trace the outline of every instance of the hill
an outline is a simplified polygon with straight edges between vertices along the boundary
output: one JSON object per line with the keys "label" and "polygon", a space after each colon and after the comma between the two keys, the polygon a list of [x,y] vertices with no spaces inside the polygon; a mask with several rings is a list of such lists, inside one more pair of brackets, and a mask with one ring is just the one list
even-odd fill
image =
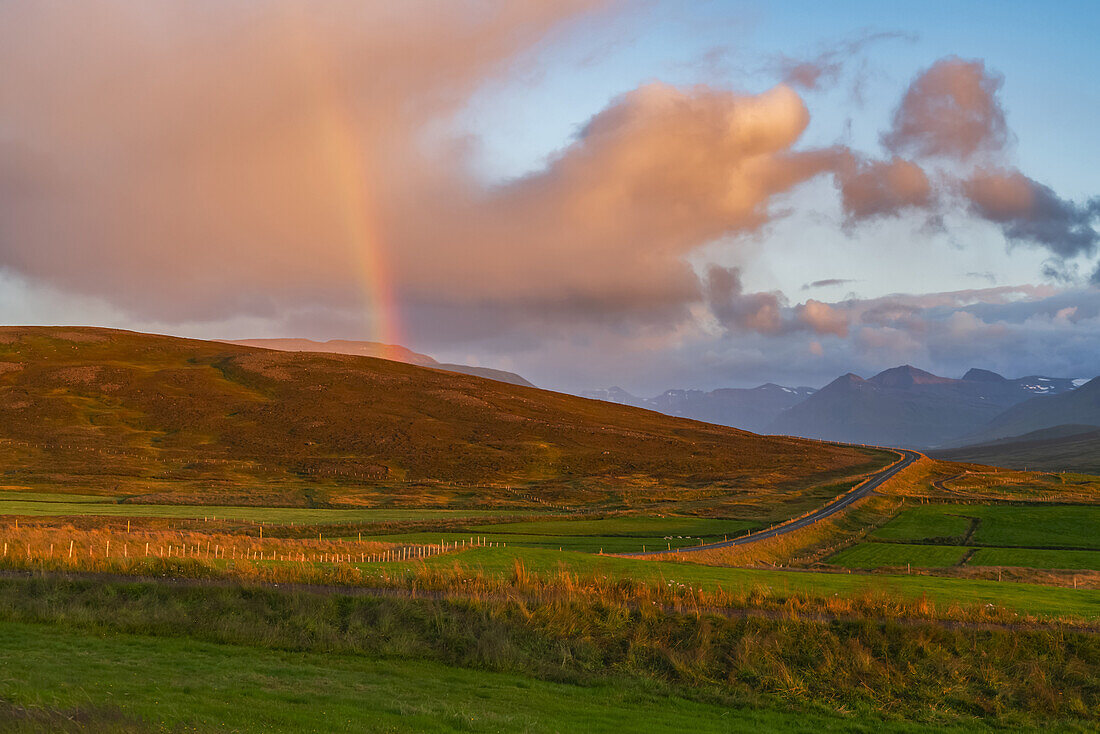
{"label": "hill", "polygon": [[534,385],[519,375],[511,372],[483,367],[449,363],[440,363],[430,356],[418,353],[398,345],[392,345],[375,342],[342,340],[336,339],[323,342],[299,338],[276,338],[272,339],[255,339],[228,341],[224,343],[283,351],[321,353],[330,353],[374,357],[466,374],[518,385],[534,387]]}
{"label": "hill", "polygon": [[783,412],[769,427],[769,432],[847,442],[920,448],[942,445],[955,437],[973,432],[1010,407],[1037,395],[1059,395],[1073,390],[1074,380],[1033,376],[1010,380],[990,371],[972,369],[961,379],[944,378],[907,365],[886,370],[867,380],[853,374],[842,376],[796,405]]}
{"label": "hill", "polygon": [[303,338],[259,338],[261,339],[223,340],[225,344],[230,344],[282,351],[321,353],[332,353],[382,358],[422,366],[435,366],[439,363],[430,356],[418,353],[399,345],[393,345],[376,342],[335,339],[322,342]]}
{"label": "hill", "polygon": [[693,390],[669,390],[654,398],[638,398],[617,387],[583,393],[586,397],[642,407],[664,413],[742,429],[758,433],[765,432],[782,411],[799,403],[816,391],[811,387],[787,387],[769,383],[753,388],[724,388],[711,391]]}
{"label": "hill", "polygon": [[91,328],[8,327],[0,329],[0,449],[8,483],[149,494],[151,483],[164,484],[166,493],[186,484],[198,498],[223,490],[246,496],[278,481],[409,485],[417,483],[548,486],[574,491],[594,488],[735,486],[738,490],[795,485],[883,465],[893,458],[880,452],[783,438],[764,438],[733,429],[703,424],[643,410],[382,359],[326,353],[282,352],[228,344]]}
{"label": "hill", "polygon": [[988,443],[935,452],[932,456],[945,460],[984,464],[1014,469],[1030,469],[1059,472],[1066,471],[1100,475],[1100,427],[1093,425],[1062,425]]}
{"label": "hill", "polygon": [[1070,392],[1062,394],[1038,396],[1014,406],[996,416],[978,429],[967,434],[955,444],[985,444],[999,439],[1027,434],[1064,425],[1079,425],[1100,426],[1100,376]]}

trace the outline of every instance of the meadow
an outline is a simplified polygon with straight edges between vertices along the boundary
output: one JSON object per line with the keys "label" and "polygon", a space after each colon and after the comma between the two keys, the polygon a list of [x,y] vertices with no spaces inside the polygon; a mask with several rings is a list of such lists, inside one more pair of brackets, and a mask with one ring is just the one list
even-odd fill
{"label": "meadow", "polygon": [[[73,516],[25,516],[0,521],[0,671],[1,731],[204,731],[226,726],[239,731],[603,731],[628,725],[649,731],[726,731],[754,727],[777,731],[968,731],[986,727],[1087,729],[1099,719],[1096,670],[1100,669],[1100,575],[1086,579],[1086,588],[903,573],[866,573],[859,569],[900,566],[908,553],[927,565],[951,564],[970,547],[877,540],[848,548],[848,571],[701,565],[687,555],[658,560],[598,554],[649,542],[687,544],[756,528],[753,520],[680,515],[528,513],[507,523],[501,515],[378,509],[278,508],[263,527],[244,519],[178,517],[170,505],[141,506],[89,500],[70,504],[46,494],[24,503],[62,507]],[[910,514],[904,510],[881,526],[890,534],[942,533],[948,510]],[[102,516],[114,507],[166,513],[160,518]]]}
{"label": "meadow", "polygon": [[[940,725],[1037,727],[1052,721],[1084,729],[1097,714],[1092,672],[1100,662],[1100,637],[1066,628],[948,628],[933,622],[906,624],[688,614],[582,596],[537,605],[514,599],[388,598],[286,589],[32,578],[0,581],[0,699],[45,712],[108,705],[152,723],[194,726],[251,716],[245,730],[313,727],[320,710],[344,730],[353,731],[363,715],[381,709],[383,720],[411,716],[398,730],[417,730],[420,716],[437,719],[425,726],[477,731],[523,730],[532,717],[534,730],[586,730],[587,716],[599,727],[633,722],[647,731],[673,727],[696,715],[715,728],[751,723],[805,732],[808,722],[844,731],[882,730],[883,722],[897,722],[899,730]],[[432,694],[428,700],[386,699],[385,694]],[[492,695],[500,685],[517,689],[498,699]],[[225,712],[234,702],[244,706],[236,715]],[[1022,660],[1029,667],[1010,674]],[[188,708],[189,696],[203,699]],[[636,701],[634,713],[621,711]]]}
{"label": "meadow", "polygon": [[875,539],[911,541],[943,539],[964,540],[980,545],[1060,548],[1087,548],[1100,549],[1100,505],[1036,505],[944,504],[915,507],[906,510],[888,524],[872,533]]}
{"label": "meadow", "polygon": [[781,732],[972,732],[973,721],[967,727],[843,717],[819,707],[794,711],[780,707],[691,700],[642,681],[621,680],[582,685],[543,680],[519,674],[456,667],[430,661],[268,649],[157,636],[60,629],[55,625],[0,622],[0,732],[129,732],[229,730],[243,732],[485,732],[506,731],[541,732],[582,731],[613,734],[624,731],[721,733],[751,729]]}
{"label": "meadow", "polygon": [[[86,515],[109,518],[152,518],[234,520],[255,523],[312,525],[325,524],[378,523],[425,520],[441,520],[496,517],[513,514],[506,510],[413,508],[355,509],[155,504],[121,503],[89,498],[76,502],[69,501],[64,494],[35,493],[35,499],[24,498],[22,493],[0,493],[0,515],[39,517],[68,517]],[[538,509],[530,509],[522,514],[537,513]]]}
{"label": "meadow", "polygon": [[828,558],[828,563],[841,567],[869,569],[908,566],[924,568],[963,567],[1007,567],[1074,570],[1100,570],[1100,507],[1087,505],[1016,505],[947,504],[919,506],[904,510],[889,522],[870,534],[871,542],[863,542],[844,549]]}
{"label": "meadow", "polygon": [[869,569],[910,565],[927,568],[953,566],[960,563],[970,549],[958,546],[916,545],[888,543],[862,543],[839,552],[830,558],[829,563],[848,568]]}

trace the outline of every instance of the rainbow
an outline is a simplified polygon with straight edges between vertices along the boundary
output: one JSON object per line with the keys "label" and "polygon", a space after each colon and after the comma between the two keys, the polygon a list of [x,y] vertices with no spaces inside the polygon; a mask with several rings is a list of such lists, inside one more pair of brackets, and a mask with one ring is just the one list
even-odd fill
{"label": "rainbow", "polygon": [[341,77],[331,49],[326,46],[308,14],[290,10],[284,19],[290,40],[288,47],[296,52],[295,60],[313,90],[318,140],[325,167],[332,179],[333,189],[350,250],[356,258],[363,302],[362,306],[368,339],[388,346],[401,345],[404,341],[396,298],[393,290],[390,266],[383,246],[375,204],[374,178],[366,165],[370,154],[348,97],[340,82]]}

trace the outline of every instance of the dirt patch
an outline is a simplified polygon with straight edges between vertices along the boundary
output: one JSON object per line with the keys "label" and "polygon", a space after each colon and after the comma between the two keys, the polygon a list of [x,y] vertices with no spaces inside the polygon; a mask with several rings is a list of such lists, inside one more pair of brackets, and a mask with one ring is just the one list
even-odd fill
{"label": "dirt patch", "polygon": [[257,373],[269,379],[281,382],[288,382],[292,380],[293,376],[286,366],[279,361],[263,354],[251,354],[234,357],[232,361],[241,369]]}
{"label": "dirt patch", "polygon": [[100,334],[91,333],[76,331],[63,331],[52,334],[54,338],[77,343],[104,343],[109,341],[108,337]]}
{"label": "dirt patch", "polygon": [[494,408],[489,403],[474,396],[457,390],[436,390],[431,393],[448,401],[448,402],[469,407],[477,407],[489,409]]}
{"label": "dirt patch", "polygon": [[54,376],[60,381],[65,384],[72,385],[81,384],[85,385],[96,381],[103,371],[101,367],[90,365],[63,368],[54,372]]}

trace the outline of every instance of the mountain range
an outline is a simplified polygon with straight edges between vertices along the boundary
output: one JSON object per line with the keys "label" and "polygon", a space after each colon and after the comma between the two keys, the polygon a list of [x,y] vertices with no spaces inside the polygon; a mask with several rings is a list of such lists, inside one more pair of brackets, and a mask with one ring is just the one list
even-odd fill
{"label": "mountain range", "polygon": [[806,400],[782,413],[771,426],[771,432],[847,442],[899,446],[922,449],[948,444],[980,431],[1011,407],[1038,396],[1047,397],[1068,393],[1074,389],[1074,379],[1037,376],[1009,379],[989,371],[971,368],[961,379],[943,377],[906,365],[886,370],[868,379],[852,374],[839,377]]}
{"label": "mountain range", "polygon": [[587,392],[586,396],[769,434],[782,434],[844,442],[895,446],[920,449],[983,442],[1067,423],[1100,426],[1100,411],[1085,400],[1092,389],[1082,391],[1083,379],[1036,376],[1009,379],[988,370],[973,368],[959,379],[938,376],[907,364],[886,370],[866,379],[849,372],[819,390],[808,387],[786,387],[770,384],[748,389],[721,389],[708,392],[693,390],[670,390],[654,398],[638,398],[619,388]]}
{"label": "mountain range", "polygon": [[671,415],[740,428],[757,433],[765,433],[782,412],[802,402],[817,390],[809,387],[786,387],[770,383],[753,388],[724,388],[711,391],[691,390],[669,390],[653,398],[639,398],[618,387],[581,393],[586,397],[653,410]]}

